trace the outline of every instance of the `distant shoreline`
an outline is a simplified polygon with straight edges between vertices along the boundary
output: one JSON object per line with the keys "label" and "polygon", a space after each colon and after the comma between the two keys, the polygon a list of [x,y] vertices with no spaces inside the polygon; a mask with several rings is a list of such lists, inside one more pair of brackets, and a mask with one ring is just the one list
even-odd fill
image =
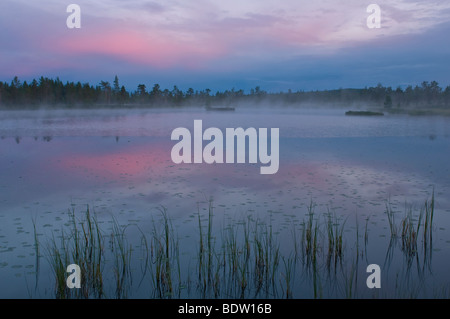
{"label": "distant shoreline", "polygon": [[169,108],[198,107],[228,109],[242,107],[268,107],[272,108],[285,107],[305,108],[318,107],[343,108],[360,111],[382,111],[393,114],[426,115],[447,115],[450,111],[450,86],[443,88],[435,81],[430,82],[426,81],[414,87],[410,85],[405,89],[399,88],[385,87],[379,84],[375,87],[368,87],[360,89],[342,89],[307,91],[300,90],[294,91],[268,92],[257,86],[248,92],[241,89],[235,89],[213,92],[209,89],[197,90],[190,88],[184,91],[174,85],[172,89],[161,88],[159,84],[154,84],[152,88],[148,87],[144,84],[138,84],[136,91],[127,91],[116,76],[113,82],[102,81],[97,85],[92,85],[88,83],[74,82],[63,83],[59,78],[53,79],[41,77],[30,82],[19,80],[17,76],[9,83],[0,81],[0,109],[14,110],[25,109],[67,109],[138,108]]}
{"label": "distant shoreline", "polygon": [[91,105],[74,105],[70,106],[64,105],[39,105],[19,106],[15,105],[10,107],[0,106],[0,112],[5,111],[65,111],[88,110],[164,110],[178,111],[193,109],[203,110],[206,112],[213,110],[225,110],[230,111],[250,109],[263,109],[268,108],[272,110],[279,109],[303,110],[314,109],[327,109],[342,110],[342,115],[353,116],[369,116],[392,115],[425,116],[441,116],[450,117],[450,108],[436,107],[423,107],[401,108],[385,109],[378,107],[354,107],[350,108],[344,105],[326,104],[319,105],[307,104],[276,105],[260,104],[251,104],[221,107],[223,106],[213,106],[208,108],[198,105],[172,106],[160,106],[140,104],[95,104]]}

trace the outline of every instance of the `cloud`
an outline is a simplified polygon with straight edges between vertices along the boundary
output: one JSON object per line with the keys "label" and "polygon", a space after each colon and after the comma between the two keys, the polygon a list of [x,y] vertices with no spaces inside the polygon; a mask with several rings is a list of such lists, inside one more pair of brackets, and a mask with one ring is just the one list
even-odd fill
{"label": "cloud", "polygon": [[183,65],[187,67],[198,64],[203,60],[211,59],[221,54],[221,49],[217,47],[204,46],[197,42],[193,41],[185,41],[182,39],[175,39],[169,35],[152,30],[148,31],[137,29],[128,29],[113,27],[106,30],[101,27],[91,31],[81,30],[78,32],[56,40],[53,49],[58,52],[70,56],[81,56],[91,54],[116,57],[117,58],[145,66],[148,65],[158,68],[164,68]]}
{"label": "cloud", "polygon": [[[418,42],[430,37],[435,43],[440,41],[438,34],[450,17],[450,1],[377,0],[382,10],[382,29],[368,29],[366,25],[368,3],[363,3],[359,0],[338,1],[332,0],[310,1],[286,0],[234,0],[224,1],[194,0],[186,1],[176,0],[156,1],[82,0],[72,1],[80,5],[82,12],[82,28],[78,30],[68,30],[65,23],[67,17],[66,6],[70,3],[57,0],[2,0],[0,4],[0,28],[4,31],[0,35],[0,71],[3,76],[39,74],[44,71],[61,72],[94,72],[100,74],[127,69],[129,75],[146,73],[188,74],[221,79],[228,77],[227,83],[232,82],[236,74],[248,79],[259,79],[268,83],[295,83],[296,72],[309,72],[308,77],[314,77],[314,71],[324,75],[320,61],[336,60],[349,65],[366,57],[356,54],[367,54],[375,50],[385,64],[397,51],[406,54],[424,46]],[[342,78],[353,72],[331,64],[330,77]],[[417,53],[411,63],[415,65],[425,65]],[[354,54],[344,54],[350,50]]]}

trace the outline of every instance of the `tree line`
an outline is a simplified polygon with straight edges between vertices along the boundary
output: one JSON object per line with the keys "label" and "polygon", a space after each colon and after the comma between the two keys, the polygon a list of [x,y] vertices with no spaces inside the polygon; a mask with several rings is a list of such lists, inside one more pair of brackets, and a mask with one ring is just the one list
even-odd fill
{"label": "tree line", "polygon": [[346,105],[358,103],[366,105],[389,108],[412,107],[450,107],[450,86],[442,89],[436,81],[429,82],[425,81],[414,87],[410,85],[403,90],[400,86],[395,89],[379,84],[375,87],[368,87],[361,89],[345,89],[306,91],[300,90],[275,93],[269,93],[258,86],[246,93],[242,90],[232,89],[213,93],[210,89],[196,90],[190,88],[184,91],[175,86],[170,90],[161,88],[158,83],[149,88],[144,84],[139,84],[135,91],[130,92],[120,83],[116,75],[112,83],[103,80],[95,86],[88,83],[70,82],[63,83],[59,78],[53,79],[45,77],[34,79],[30,82],[22,81],[16,76],[10,83],[0,81],[0,107],[11,109],[40,107],[41,106],[70,108],[75,107],[166,107],[189,106],[226,106],[243,104],[294,105],[322,103],[330,105]]}

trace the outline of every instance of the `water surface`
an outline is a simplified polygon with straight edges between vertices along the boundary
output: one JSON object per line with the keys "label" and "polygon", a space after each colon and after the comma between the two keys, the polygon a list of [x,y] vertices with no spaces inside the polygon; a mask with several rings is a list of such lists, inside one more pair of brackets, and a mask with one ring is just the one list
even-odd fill
{"label": "water surface", "polygon": [[[0,290],[1,298],[32,297],[52,297],[51,272],[43,264],[40,278],[36,279],[32,220],[35,219],[43,237],[56,233],[67,223],[67,209],[82,211],[88,204],[104,222],[114,215],[122,225],[138,224],[144,232],[151,232],[153,219],[160,215],[159,208],[165,207],[182,239],[193,241],[198,232],[195,214],[206,209],[208,198],[214,199],[215,220],[219,223],[227,218],[251,214],[270,221],[283,242],[288,244],[291,225],[301,225],[311,201],[317,203],[317,210],[324,213],[330,211],[347,218],[350,228],[370,216],[370,230],[374,253],[366,257],[370,263],[384,264],[390,235],[384,211],[388,200],[394,209],[404,212],[406,203],[419,210],[435,189],[436,206],[433,248],[433,278],[436,283],[449,283],[446,267],[450,250],[450,199],[448,195],[450,190],[450,119],[438,117],[414,117],[402,115],[389,115],[382,117],[347,117],[344,110],[243,109],[232,112],[207,112],[201,109],[161,110],[142,110],[2,111],[0,121],[0,165],[2,172],[0,182],[0,281],[12,288]],[[173,129],[184,126],[192,131],[194,119],[201,119],[204,127],[280,128],[280,168],[276,175],[259,175],[260,164],[174,164],[169,155],[174,142],[169,139]],[[298,290],[294,297],[308,296]],[[393,275],[404,267],[399,263]]]}

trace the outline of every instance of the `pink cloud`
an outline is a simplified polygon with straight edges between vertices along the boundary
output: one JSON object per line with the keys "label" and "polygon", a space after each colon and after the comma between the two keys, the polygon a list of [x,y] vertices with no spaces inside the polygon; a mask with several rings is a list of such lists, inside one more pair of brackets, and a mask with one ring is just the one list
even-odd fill
{"label": "pink cloud", "polygon": [[58,39],[54,48],[61,53],[70,55],[91,54],[96,54],[110,56],[134,63],[152,66],[158,68],[166,68],[179,65],[189,68],[200,68],[203,61],[209,61],[215,58],[222,56],[226,53],[224,47],[219,45],[209,46],[197,41],[188,41],[181,38],[176,39],[163,33],[146,33],[142,31],[115,29],[108,29],[95,32],[80,32],[77,34]]}

